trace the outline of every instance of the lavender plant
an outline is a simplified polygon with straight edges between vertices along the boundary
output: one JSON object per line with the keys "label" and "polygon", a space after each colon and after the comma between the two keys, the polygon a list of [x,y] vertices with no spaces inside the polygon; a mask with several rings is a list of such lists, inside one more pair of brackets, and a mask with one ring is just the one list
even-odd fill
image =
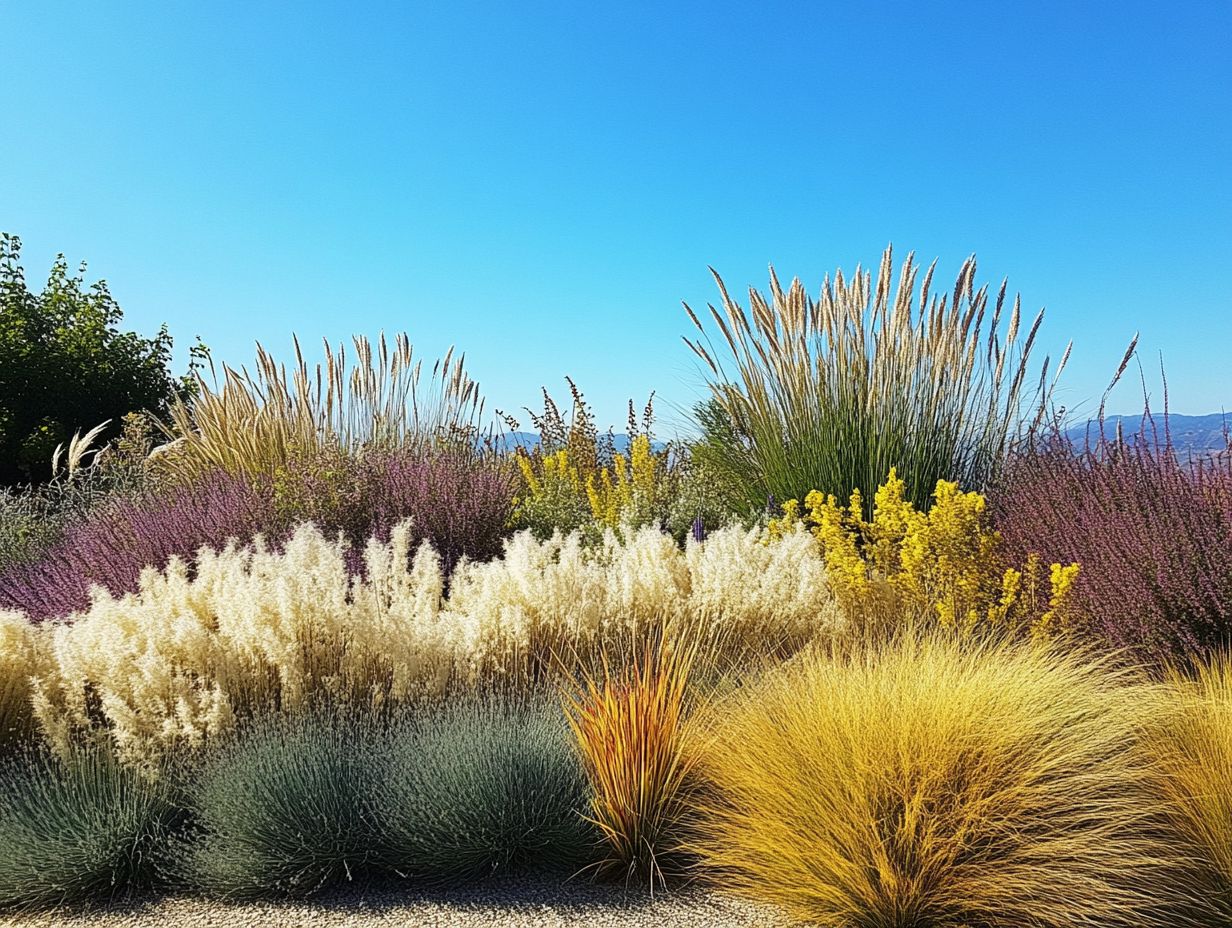
{"label": "lavender plant", "polygon": [[1114,647],[1130,649],[1139,656],[1160,663],[1189,663],[1197,656],[1208,655],[1232,643],[1232,453],[1191,461],[1182,458],[1148,416],[1138,436],[1097,436],[1078,446],[1056,428],[1013,457],[991,501],[995,522],[1003,536],[1010,558],[1037,552],[1045,561],[1078,562],[1082,565],[1067,602],[1077,622]]}
{"label": "lavender plant", "polygon": [[97,585],[116,595],[135,590],[142,570],[149,566],[163,568],[172,556],[189,559],[201,546],[223,547],[229,539],[246,540],[277,525],[268,492],[239,477],[214,472],[201,480],[161,493],[149,493],[133,498],[120,497],[93,511],[65,531],[64,536],[35,561],[15,564],[0,573],[0,608],[21,610],[37,620],[61,616],[85,609],[90,604],[90,588]]}

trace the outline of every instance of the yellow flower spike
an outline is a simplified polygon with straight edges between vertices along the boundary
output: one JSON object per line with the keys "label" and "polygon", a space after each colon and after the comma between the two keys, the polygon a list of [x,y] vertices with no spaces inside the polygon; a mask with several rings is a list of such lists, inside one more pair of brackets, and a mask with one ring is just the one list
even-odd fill
{"label": "yellow flower spike", "polygon": [[601,518],[603,509],[600,497],[595,481],[595,476],[593,473],[587,476],[586,488],[586,492],[592,515],[597,519]]}
{"label": "yellow flower spike", "polygon": [[1063,626],[1061,615],[1066,599],[1080,571],[1080,566],[1077,562],[1065,566],[1054,562],[1050,567],[1050,583],[1051,595],[1049,601],[1049,608],[1039,619],[1031,631],[1038,636],[1047,636],[1064,629],[1057,626]]}
{"label": "yellow flower spike", "polygon": [[641,492],[648,495],[653,495],[655,486],[657,472],[656,461],[652,451],[649,435],[639,435],[634,438],[631,448],[631,458],[632,480],[635,487]]}
{"label": "yellow flower spike", "polygon": [[530,495],[532,498],[542,495],[542,487],[535,473],[529,456],[520,453],[517,457],[519,467],[530,490]]}

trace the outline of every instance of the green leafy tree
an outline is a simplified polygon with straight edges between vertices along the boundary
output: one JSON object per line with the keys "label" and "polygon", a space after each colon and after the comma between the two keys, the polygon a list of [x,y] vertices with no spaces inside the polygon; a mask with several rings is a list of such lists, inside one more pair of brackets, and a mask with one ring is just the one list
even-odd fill
{"label": "green leafy tree", "polygon": [[169,371],[172,342],[165,325],[153,339],[119,329],[123,313],[102,280],[86,287],[84,262],[74,276],[63,255],[57,257],[41,294],[28,289],[20,259],[21,239],[0,232],[0,485],[42,481],[51,476],[51,460],[55,447],[78,430],[83,432],[109,419],[112,424],[102,441],[117,433],[124,415],[139,410],[165,415],[169,401],[188,387],[188,378],[174,378]]}

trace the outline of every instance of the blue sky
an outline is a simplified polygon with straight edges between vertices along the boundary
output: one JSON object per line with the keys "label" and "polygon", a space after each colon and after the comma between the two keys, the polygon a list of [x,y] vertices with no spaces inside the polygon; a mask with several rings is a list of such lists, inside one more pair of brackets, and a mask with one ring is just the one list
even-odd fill
{"label": "blue sky", "polygon": [[[700,392],[681,300],[699,308],[716,296],[706,265],[712,264],[735,290],[764,285],[768,264],[816,289],[827,271],[875,262],[887,242],[938,263],[947,284],[966,255],[977,252],[982,280],[1008,279],[1030,309],[1047,306],[1043,349],[1076,342],[1062,400],[1092,408],[1135,329],[1149,366],[1163,353],[1175,412],[1204,413],[1232,406],[1232,289],[1232,3],[1069,3],[621,4],[62,3],[9,0],[0,7],[0,227],[23,236],[28,276],[41,278],[57,251],[109,281],[132,326],[147,333],[168,322],[181,356],[199,333],[222,361],[250,360],[254,340],[284,352],[294,331],[307,341],[405,329],[429,357],[456,342],[493,406],[516,410],[572,374],[606,419],[622,423],[625,400],[656,389],[667,428]],[[1132,384],[1114,397],[1113,412],[1138,412],[1140,395]]]}

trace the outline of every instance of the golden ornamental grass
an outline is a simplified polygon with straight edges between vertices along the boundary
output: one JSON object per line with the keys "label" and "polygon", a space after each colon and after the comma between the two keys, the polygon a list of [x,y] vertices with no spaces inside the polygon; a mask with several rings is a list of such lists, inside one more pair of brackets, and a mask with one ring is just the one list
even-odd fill
{"label": "golden ornamental grass", "polygon": [[1210,663],[1199,667],[1195,676],[1172,675],[1165,687],[1165,713],[1162,723],[1153,729],[1150,745],[1164,778],[1165,795],[1183,839],[1176,852],[1194,857],[1200,890],[1216,904],[1221,924],[1232,924],[1232,658],[1224,654]]}
{"label": "golden ornamental grass", "polygon": [[816,637],[830,637],[841,629],[820,555],[811,536],[801,530],[766,544],[760,532],[726,528],[683,551],[655,528],[643,528],[623,539],[609,531],[599,547],[584,547],[578,534],[540,542],[524,531],[509,540],[503,557],[489,562],[462,561],[452,573],[447,594],[441,559],[429,545],[414,547],[411,526],[396,525],[388,541],[372,539],[364,549],[362,576],[348,574],[346,543],[304,523],[279,550],[261,543],[198,552],[191,565],[175,558],[164,570],[147,569],[136,592],[116,597],[98,589],[88,609],[63,621],[31,624],[24,615],[0,613],[0,715],[15,714],[28,726],[32,714],[43,737],[63,755],[79,740],[103,739],[128,763],[149,766],[168,753],[209,742],[271,705],[291,712],[325,698],[375,708],[492,685],[521,690],[541,682],[555,669],[555,655],[568,653],[592,668],[605,647],[636,639],[664,624],[707,650],[708,666],[738,667],[752,655],[794,651]]}
{"label": "golden ornamental grass", "polygon": [[918,268],[911,253],[902,264],[894,286],[892,248],[886,247],[876,277],[859,267],[849,281],[840,270],[825,278],[818,299],[808,296],[798,278],[784,291],[772,266],[769,297],[750,287],[748,312],[732,297],[716,271],[722,310],[710,305],[707,323],[684,305],[700,336],[684,340],[702,361],[712,396],[733,432],[729,440],[707,443],[718,464],[749,488],[749,504],[764,507],[768,495],[779,501],[802,498],[812,489],[845,498],[856,488],[870,505],[877,485],[893,466],[916,492],[915,505],[927,509],[929,489],[941,479],[956,481],[966,489],[981,489],[996,471],[1021,429],[1043,411],[1068,355],[1068,347],[1049,385],[1046,358],[1035,386],[1028,382],[1028,362],[1044,312],[1037,314],[1021,340],[1022,318],[1019,296],[1009,305],[1004,281],[990,309],[988,286],[975,287],[976,258],[964,261],[952,292],[938,295],[930,290],[936,262],[927,268],[916,298]]}
{"label": "golden ornamental grass", "polygon": [[349,363],[345,345],[324,344],[325,362],[309,367],[295,339],[295,361],[289,370],[258,344],[255,372],[223,366],[222,385],[199,376],[195,398],[175,401],[170,410],[170,422],[163,427],[169,443],[155,450],[154,458],[176,473],[195,474],[219,468],[233,473],[272,474],[297,451],[337,446],[352,452],[362,447],[408,447],[465,436],[469,440],[482,417],[483,403],[477,384],[465,373],[464,355],[455,356],[452,348],[433,365],[426,381],[407,335],[399,333],[390,344],[382,333],[375,346],[364,336],[353,337],[354,365]]}
{"label": "golden ornamental grass", "polygon": [[824,926],[1046,928],[1214,925],[1193,887],[1175,833],[1162,813],[1156,771],[1138,744],[1137,730],[1159,703],[1132,678],[1082,654],[1007,643],[964,643],[956,636],[905,634],[884,645],[835,654],[813,653],[770,673],[761,683],[715,706],[698,773],[705,785],[697,847],[706,877],[724,887],[783,907],[798,917]]}
{"label": "golden ornamental grass", "polygon": [[0,610],[0,754],[11,743],[16,743],[29,736],[34,727],[31,680],[45,671],[46,658],[37,631],[24,614]]}

